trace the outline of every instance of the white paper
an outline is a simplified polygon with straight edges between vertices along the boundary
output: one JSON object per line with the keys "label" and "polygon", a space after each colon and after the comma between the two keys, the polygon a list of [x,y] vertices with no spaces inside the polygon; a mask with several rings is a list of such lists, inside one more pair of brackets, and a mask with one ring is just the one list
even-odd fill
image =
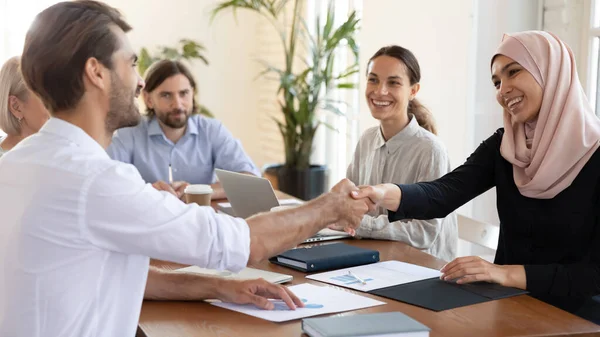
{"label": "white paper", "polygon": [[210,304],[270,321],[280,322],[303,318],[317,315],[354,310],[386,304],[384,302],[378,301],[373,299],[330,287],[326,286],[321,287],[310,284],[299,284],[288,288],[297,296],[303,300],[305,307],[294,310],[289,309],[283,301],[274,301],[275,305],[275,310],[264,310],[252,305],[243,305],[218,302]]}
{"label": "white paper", "polygon": [[[306,277],[306,278],[336,285],[366,292],[373,290],[422,280],[436,277],[440,277],[441,273],[437,270],[398,261],[387,261],[328,272],[314,274]],[[363,284],[351,275],[349,275],[348,271],[357,276],[367,283]]]}
{"label": "white paper", "polygon": [[[300,205],[304,203],[300,200],[294,199],[281,199],[283,200],[279,200],[279,205]],[[218,203],[218,206],[225,208],[231,207],[231,204],[226,202],[224,203]]]}

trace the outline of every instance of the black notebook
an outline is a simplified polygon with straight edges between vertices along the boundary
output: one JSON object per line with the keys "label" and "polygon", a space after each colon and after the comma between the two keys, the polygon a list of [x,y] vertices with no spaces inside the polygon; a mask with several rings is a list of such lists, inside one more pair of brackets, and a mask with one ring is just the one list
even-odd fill
{"label": "black notebook", "polygon": [[360,248],[342,243],[331,244],[313,246],[306,248],[298,248],[287,251],[270,259],[271,262],[305,272],[312,272],[335,269],[338,269],[379,262],[379,252],[374,250]]}
{"label": "black notebook", "polygon": [[529,293],[524,290],[502,286],[494,283],[480,282],[460,285],[455,283],[443,281],[438,278],[434,278],[425,280],[378,289],[370,291],[369,293],[436,311],[441,311],[464,306],[510,297]]}

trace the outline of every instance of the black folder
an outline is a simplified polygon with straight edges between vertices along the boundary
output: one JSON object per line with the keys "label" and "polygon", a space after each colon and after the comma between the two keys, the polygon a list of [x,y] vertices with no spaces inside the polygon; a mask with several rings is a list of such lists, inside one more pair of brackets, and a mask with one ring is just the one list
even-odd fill
{"label": "black folder", "polygon": [[441,311],[474,304],[505,298],[529,293],[524,290],[502,286],[497,284],[481,282],[460,285],[455,283],[443,281],[438,278],[435,278],[378,289],[371,291],[368,293],[414,305],[435,311]]}

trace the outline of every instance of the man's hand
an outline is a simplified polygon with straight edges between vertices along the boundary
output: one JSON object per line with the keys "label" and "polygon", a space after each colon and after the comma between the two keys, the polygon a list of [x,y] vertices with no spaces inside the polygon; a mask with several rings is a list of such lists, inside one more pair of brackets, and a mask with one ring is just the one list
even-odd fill
{"label": "man's hand", "polygon": [[400,205],[401,197],[401,190],[396,184],[381,184],[373,186],[358,186],[359,191],[352,192],[352,197],[358,200],[365,198],[368,198],[376,207],[380,206],[392,211],[396,211]]}
{"label": "man's hand", "polygon": [[174,191],[175,191],[176,195],[178,198],[183,200],[185,188],[190,185],[188,182],[182,181],[175,181],[171,186]]}
{"label": "man's hand", "polygon": [[177,181],[175,182],[171,185],[163,181],[158,181],[152,184],[152,186],[156,189],[160,191],[165,191],[170,193],[177,197],[178,199],[182,199],[184,195],[185,188],[190,184],[184,181]]}
{"label": "man's hand", "polygon": [[286,287],[270,283],[261,278],[254,280],[224,280],[218,290],[218,299],[227,302],[239,304],[253,304],[260,308],[268,310],[274,309],[274,303],[268,299],[280,299],[292,310],[304,306],[301,300],[296,296]]}
{"label": "man's hand", "polygon": [[364,214],[375,209],[375,204],[368,198],[353,199],[350,194],[354,192],[358,193],[359,189],[348,179],[343,179],[331,189],[330,194],[333,198],[331,210],[336,214],[338,219],[336,221],[334,227],[338,229],[342,229],[352,235],[355,233],[355,229],[359,227]]}
{"label": "man's hand", "polygon": [[160,191],[165,191],[179,198],[176,191],[167,183],[163,181],[158,181],[152,184],[152,186],[156,189]]}

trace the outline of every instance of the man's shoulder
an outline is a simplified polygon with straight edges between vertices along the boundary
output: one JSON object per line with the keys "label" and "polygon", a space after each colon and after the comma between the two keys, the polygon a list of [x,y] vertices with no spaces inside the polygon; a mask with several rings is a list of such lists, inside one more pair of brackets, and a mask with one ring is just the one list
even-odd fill
{"label": "man's shoulder", "polygon": [[218,120],[214,118],[205,117],[205,116],[198,114],[194,114],[189,117],[190,122],[194,123],[197,127],[204,129],[210,129],[217,128],[222,126],[222,123]]}
{"label": "man's shoulder", "polygon": [[87,176],[94,175],[116,164],[116,162],[111,160],[108,156],[106,152],[102,151],[100,147],[96,149],[79,146],[75,146],[67,140],[51,134],[38,133],[29,137],[23,141],[10,151],[6,152],[2,159],[8,162],[19,165],[24,165],[29,167],[52,168],[62,172],[68,172],[80,176]]}

